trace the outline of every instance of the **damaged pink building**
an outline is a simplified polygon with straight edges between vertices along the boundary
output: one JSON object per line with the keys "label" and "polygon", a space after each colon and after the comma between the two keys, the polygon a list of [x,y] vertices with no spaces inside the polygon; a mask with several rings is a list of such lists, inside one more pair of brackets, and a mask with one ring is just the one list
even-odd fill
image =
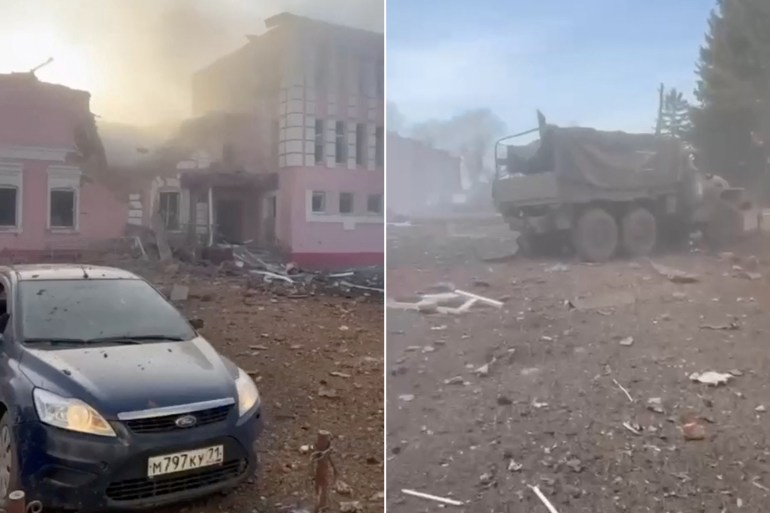
{"label": "damaged pink building", "polygon": [[104,169],[104,157],[90,108],[90,93],[40,81],[31,73],[0,74],[0,255],[28,255],[65,250],[71,247],[84,247],[88,242],[122,237],[128,209],[126,203],[100,182],[100,171]]}
{"label": "damaged pink building", "polygon": [[179,195],[172,199],[173,187],[166,189],[165,209],[172,208],[176,224],[193,226],[198,233],[211,233],[211,239],[240,243],[251,241],[278,246],[291,260],[305,266],[328,267],[382,263],[384,251],[384,120],[383,35],[283,13],[266,20],[267,32],[250,38],[246,45],[196,73],[193,79],[193,112],[203,125],[223,119],[237,120],[234,130],[211,130],[195,138],[197,147],[182,169],[179,179]]}

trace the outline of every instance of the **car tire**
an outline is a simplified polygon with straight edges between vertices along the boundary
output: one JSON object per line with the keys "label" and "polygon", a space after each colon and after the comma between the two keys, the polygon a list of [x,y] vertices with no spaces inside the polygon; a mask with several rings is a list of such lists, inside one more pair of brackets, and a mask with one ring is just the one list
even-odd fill
{"label": "car tire", "polygon": [[641,207],[637,207],[627,212],[623,217],[621,223],[621,232],[623,249],[627,256],[636,258],[649,256],[653,251],[657,242],[657,222],[655,217],[648,209]]}
{"label": "car tire", "polygon": [[606,262],[614,256],[618,248],[619,236],[617,223],[611,214],[602,208],[590,208],[581,214],[573,229],[573,242],[580,258],[589,262]]}
{"label": "car tire", "polygon": [[11,413],[5,412],[0,420],[0,498],[5,499],[13,491],[18,489],[20,483],[19,474],[19,467],[17,447],[13,434],[13,429],[11,423]]}

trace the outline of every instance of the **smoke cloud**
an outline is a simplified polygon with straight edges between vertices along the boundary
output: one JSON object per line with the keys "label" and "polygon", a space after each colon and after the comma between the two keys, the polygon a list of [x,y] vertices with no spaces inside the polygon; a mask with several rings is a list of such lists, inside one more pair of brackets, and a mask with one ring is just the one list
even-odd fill
{"label": "smoke cloud", "polygon": [[[147,125],[175,122],[188,116],[190,111],[190,83],[192,73],[220,56],[245,44],[247,34],[258,34],[264,30],[264,19],[284,11],[359,28],[381,32],[384,24],[383,0],[79,0],[75,2],[56,0],[0,0],[0,47],[5,33],[24,31],[31,34],[54,34],[52,40],[61,42],[60,48],[48,49],[50,55],[37,54],[30,48],[16,49],[31,55],[27,60],[11,59],[17,69],[10,69],[0,55],[0,72],[29,70],[50,56],[55,62],[40,70],[38,75],[43,81],[66,75],[83,88],[86,84],[92,95],[92,111],[109,121]],[[79,65],[66,70],[60,68],[76,60],[85,62],[83,73],[79,75]],[[57,59],[57,53],[75,54],[78,59]]]}

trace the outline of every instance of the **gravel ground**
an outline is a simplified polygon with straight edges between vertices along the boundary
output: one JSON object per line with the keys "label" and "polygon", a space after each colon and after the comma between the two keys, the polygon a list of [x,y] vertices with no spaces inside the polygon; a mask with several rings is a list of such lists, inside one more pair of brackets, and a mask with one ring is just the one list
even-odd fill
{"label": "gravel ground", "polygon": [[[615,261],[604,265],[587,265],[572,261],[537,261],[520,259],[496,264],[481,261],[478,255],[483,244],[505,246],[497,227],[475,227],[472,237],[427,236],[436,229],[415,227],[390,236],[388,260],[388,297],[408,297],[439,282],[453,282],[459,288],[506,301],[502,309],[479,306],[462,316],[429,315],[388,309],[387,389],[388,512],[438,512],[438,504],[402,495],[404,487],[465,502],[455,510],[468,512],[547,511],[529,486],[538,486],[559,512],[765,512],[770,495],[770,468],[768,447],[770,398],[768,385],[770,316],[763,315],[770,303],[770,267],[762,259],[770,253],[770,243],[762,239],[734,250],[734,258],[697,252],[655,256],[654,262],[698,274],[699,282],[679,285],[658,274],[648,262]],[[726,385],[714,387],[691,381],[690,374],[712,370],[733,375]],[[686,435],[704,435],[704,440],[686,440]],[[489,363],[487,376],[474,371]]]}

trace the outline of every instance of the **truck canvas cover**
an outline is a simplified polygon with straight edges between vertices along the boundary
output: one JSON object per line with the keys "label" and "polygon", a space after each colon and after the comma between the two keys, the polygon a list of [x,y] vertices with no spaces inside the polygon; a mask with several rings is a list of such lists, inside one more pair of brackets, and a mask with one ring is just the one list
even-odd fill
{"label": "truck canvas cover", "polygon": [[608,190],[654,189],[675,185],[681,180],[686,157],[680,142],[672,138],[647,134],[632,134],[621,132],[609,132],[580,127],[561,127],[547,125],[542,128],[540,145],[535,154],[524,163],[519,152],[513,152],[520,172],[527,174],[535,174],[548,171],[555,171],[562,185],[574,184]]}

